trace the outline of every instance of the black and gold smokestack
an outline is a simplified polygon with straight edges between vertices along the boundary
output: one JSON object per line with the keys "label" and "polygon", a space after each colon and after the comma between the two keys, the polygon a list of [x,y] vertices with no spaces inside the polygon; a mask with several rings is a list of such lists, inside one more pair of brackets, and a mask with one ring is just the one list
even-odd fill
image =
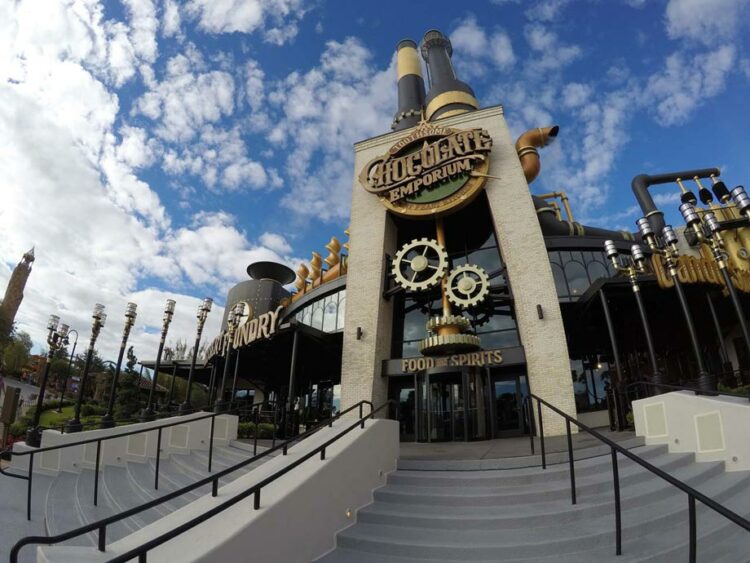
{"label": "black and gold smokestack", "polygon": [[449,39],[437,30],[430,30],[425,35],[422,42],[421,51],[423,57],[427,64],[430,87],[426,100],[425,116],[428,121],[472,111],[479,108],[479,104],[475,97],[472,89],[465,83],[457,79],[451,62],[452,46]]}
{"label": "black and gold smokestack", "polygon": [[415,126],[419,122],[425,97],[425,88],[421,70],[421,65],[417,51],[417,45],[413,40],[406,39],[399,42],[396,49],[397,53],[398,107],[392,126],[392,130],[401,130]]}

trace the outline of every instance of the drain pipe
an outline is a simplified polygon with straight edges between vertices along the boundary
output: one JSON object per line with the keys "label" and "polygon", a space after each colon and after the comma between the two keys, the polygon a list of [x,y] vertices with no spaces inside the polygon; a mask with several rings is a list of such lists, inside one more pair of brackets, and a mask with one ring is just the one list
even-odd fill
{"label": "drain pipe", "polygon": [[519,136],[516,142],[515,146],[527,183],[531,184],[539,174],[541,166],[538,149],[546,146],[555,140],[559,132],[559,126],[555,125],[549,127],[532,129]]}

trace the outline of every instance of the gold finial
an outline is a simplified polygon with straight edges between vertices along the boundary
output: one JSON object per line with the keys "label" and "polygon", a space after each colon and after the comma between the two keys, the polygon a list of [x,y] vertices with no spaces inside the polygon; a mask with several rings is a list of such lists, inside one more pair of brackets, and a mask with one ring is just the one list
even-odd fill
{"label": "gold finial", "polygon": [[329,242],[325,247],[329,251],[329,255],[325,258],[325,262],[329,267],[329,268],[334,266],[340,262],[339,253],[341,249],[341,245],[337,238],[334,235]]}
{"label": "gold finial", "polygon": [[[349,252],[349,240],[343,244],[343,248],[348,252]],[[344,231],[344,233],[347,237],[348,240],[350,237],[350,231],[348,226]]]}
{"label": "gold finial", "polygon": [[322,257],[318,252],[312,251],[312,258],[310,262],[310,268],[311,274],[310,276],[313,281],[319,278],[321,274],[322,270]]}
{"label": "gold finial", "polygon": [[682,181],[682,178],[678,178],[677,177],[676,182],[680,188],[682,193],[687,193],[688,190],[687,190]]}
{"label": "gold finial", "polygon": [[297,279],[294,284],[296,288],[299,292],[303,292],[306,286],[306,281],[309,274],[309,270],[307,266],[302,262],[297,270]]}
{"label": "gold finial", "polygon": [[705,189],[701,182],[700,183],[700,179],[698,176],[694,176],[693,179],[696,184],[698,187],[698,188],[702,190]]}

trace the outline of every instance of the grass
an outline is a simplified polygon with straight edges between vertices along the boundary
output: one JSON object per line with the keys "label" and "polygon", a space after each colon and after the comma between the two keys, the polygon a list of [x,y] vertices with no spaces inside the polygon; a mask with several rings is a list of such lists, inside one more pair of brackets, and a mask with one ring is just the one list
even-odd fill
{"label": "grass", "polygon": [[[62,412],[58,413],[56,409],[50,409],[43,412],[40,418],[40,425],[49,428],[58,428],[74,417],[74,406],[67,406],[62,409]],[[81,422],[84,423],[95,421],[99,419],[99,416],[90,416],[88,417],[81,417]]]}

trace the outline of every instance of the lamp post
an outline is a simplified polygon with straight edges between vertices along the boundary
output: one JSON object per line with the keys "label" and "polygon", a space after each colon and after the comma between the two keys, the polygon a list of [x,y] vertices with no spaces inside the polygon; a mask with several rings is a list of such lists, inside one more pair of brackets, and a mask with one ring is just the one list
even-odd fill
{"label": "lamp post", "polygon": [[158,351],[146,408],[141,413],[140,418],[141,422],[155,420],[155,412],[153,408],[153,397],[157,383],[158,376],[161,358],[164,347],[167,334],[174,312],[176,302],[171,299],[167,299],[163,316],[163,323]]}
{"label": "lamp post", "polygon": [[92,362],[96,341],[106,321],[106,315],[104,312],[104,305],[96,304],[92,316],[93,320],[90,340],[83,372],[80,380],[74,414],[74,418],[67,421],[65,425],[66,432],[77,432],[82,430],[82,425],[80,421],[80,414],[86,381]]}
{"label": "lamp post", "polygon": [[127,342],[131,329],[134,324],[137,314],[137,304],[130,302],[126,305],[125,322],[121,344],[110,391],[109,399],[106,413],[101,417],[100,424],[100,428],[110,428],[114,426],[113,410],[117,391],[117,386]]}
{"label": "lamp post", "polygon": [[59,317],[55,315],[51,315],[49,319],[47,327],[48,331],[47,341],[49,349],[35,409],[32,423],[26,434],[26,445],[33,447],[39,447],[41,443],[41,438],[42,430],[39,426],[45,391],[51,365],[55,353],[63,344],[68,336],[69,326],[65,324],[59,325]]}
{"label": "lamp post", "polygon": [[237,303],[229,312],[227,320],[227,332],[224,350],[224,362],[221,383],[217,390],[214,408],[214,412],[221,412],[225,410],[224,391],[232,355],[232,346],[235,330],[240,317],[242,316],[242,311],[244,307],[241,303]]}
{"label": "lamp post", "polygon": [[708,391],[715,390],[716,385],[715,378],[706,371],[701,352],[696,329],[687,302],[682,285],[678,277],[676,260],[679,255],[677,246],[678,238],[672,227],[667,224],[662,231],[663,241],[659,241],[655,235],[647,218],[644,217],[635,221],[644,239],[651,251],[664,257],[667,269],[675,287],[685,320],[698,369],[698,387],[702,390]]}
{"label": "lamp post", "polygon": [[[624,273],[628,276],[639,311],[642,325],[647,344],[652,372],[652,379],[655,384],[663,384],[663,377],[658,367],[651,331],[637,278],[638,274],[646,272],[645,263],[645,256],[640,245],[636,244],[632,245],[630,258],[625,257],[625,261],[621,260],[619,253],[612,240],[606,240],[604,244],[606,254],[616,271]],[[655,392],[660,393],[658,386]]]}
{"label": "lamp post", "polygon": [[[724,242],[720,234],[722,226],[713,211],[706,211],[701,218],[693,204],[684,202],[679,208],[688,227],[693,230],[698,241],[709,246],[714,260],[717,264],[722,276],[735,310],[747,348],[750,351],[750,333],[737,290],[732,280],[729,269],[727,253],[724,248]],[[744,188],[739,188],[744,194]],[[744,199],[740,197],[740,203]]]}
{"label": "lamp post", "polygon": [[66,338],[63,344],[67,345],[69,341],[69,337],[70,333],[75,333],[75,338],[71,353],[69,359],[67,370],[63,382],[59,405],[58,404],[57,412],[59,413],[62,411],[64,398],[68,380],[70,377],[72,366],[72,364],[79,335],[78,331],[74,329],[70,329]]}
{"label": "lamp post", "polygon": [[213,301],[211,298],[205,298],[198,309],[197,316],[197,333],[192,355],[187,384],[186,394],[184,402],[179,406],[179,414],[186,414],[192,412],[191,398],[192,384],[197,356],[199,349],[202,333],[208,314],[211,310]]}

